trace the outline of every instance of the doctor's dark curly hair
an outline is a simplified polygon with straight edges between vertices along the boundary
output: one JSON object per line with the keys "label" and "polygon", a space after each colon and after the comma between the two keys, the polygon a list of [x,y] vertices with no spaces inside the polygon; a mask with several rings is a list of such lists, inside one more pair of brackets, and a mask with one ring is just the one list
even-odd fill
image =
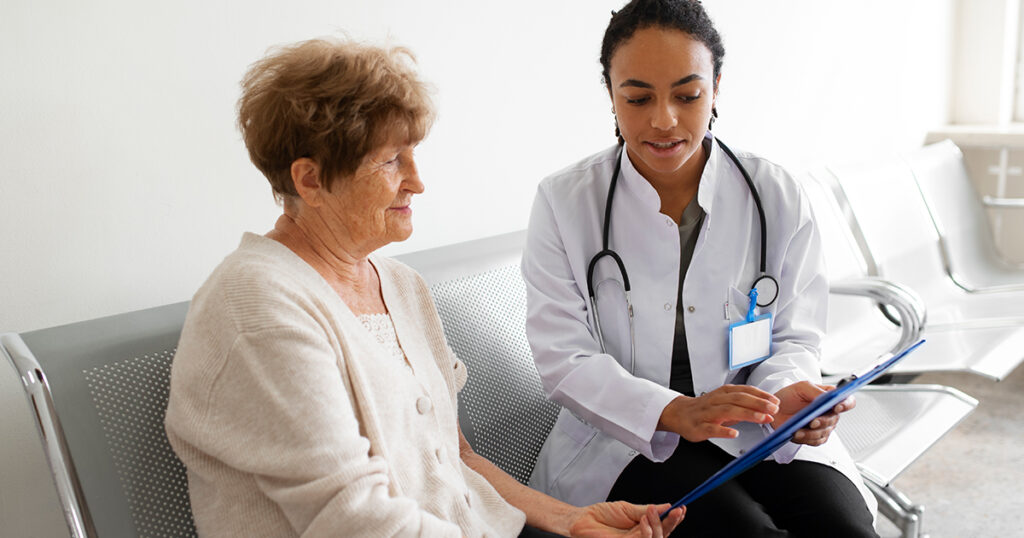
{"label": "doctor's dark curly hair", "polygon": [[633,0],[618,11],[613,13],[603,39],[600,58],[603,78],[606,86],[610,87],[610,61],[619,46],[631,38],[636,31],[652,27],[657,28],[679,30],[691,35],[694,39],[705,44],[712,54],[714,75],[716,88],[725,52],[720,36],[699,0]]}

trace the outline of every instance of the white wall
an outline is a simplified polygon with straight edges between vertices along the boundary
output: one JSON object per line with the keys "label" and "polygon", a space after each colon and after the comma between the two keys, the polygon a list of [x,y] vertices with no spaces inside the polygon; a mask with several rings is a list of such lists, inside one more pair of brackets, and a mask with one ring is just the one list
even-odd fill
{"label": "white wall", "polygon": [[[418,54],[422,75],[438,88],[439,122],[417,152],[427,192],[414,202],[416,232],[410,241],[386,249],[393,254],[524,228],[536,183],[546,174],[612,143],[610,107],[600,82],[597,58],[604,25],[621,0],[482,2],[386,0],[371,2],[328,0],[221,2],[186,0],[174,2],[35,0],[5,0],[0,7],[0,298],[0,331],[23,331],[188,299],[212,268],[235,246],[243,230],[269,230],[277,213],[264,180],[250,164],[232,122],[238,82],[246,67],[270,45],[344,31],[355,37],[408,45]],[[929,129],[948,123],[953,0],[869,0],[855,3],[806,0],[706,0],[727,47],[716,132],[729,141],[793,167],[870,158],[873,154],[916,147]],[[17,471],[0,467],[0,521],[60,521],[40,458],[23,442],[28,422],[0,415],[0,463],[19,462]],[[7,416],[26,409],[9,368],[0,367],[0,407]]]}

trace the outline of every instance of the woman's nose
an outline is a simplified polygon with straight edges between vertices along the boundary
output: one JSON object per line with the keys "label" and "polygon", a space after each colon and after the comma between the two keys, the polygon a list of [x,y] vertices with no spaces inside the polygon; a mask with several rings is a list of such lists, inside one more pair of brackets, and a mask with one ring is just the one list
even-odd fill
{"label": "woman's nose", "polygon": [[666,105],[664,106],[659,106],[655,108],[654,115],[651,119],[651,126],[656,129],[663,130],[667,130],[673,128],[678,124],[678,120],[674,111],[671,106]]}
{"label": "woman's nose", "polygon": [[414,160],[410,158],[407,163],[403,183],[404,189],[418,195],[424,191],[425,187],[419,176],[418,168]]}

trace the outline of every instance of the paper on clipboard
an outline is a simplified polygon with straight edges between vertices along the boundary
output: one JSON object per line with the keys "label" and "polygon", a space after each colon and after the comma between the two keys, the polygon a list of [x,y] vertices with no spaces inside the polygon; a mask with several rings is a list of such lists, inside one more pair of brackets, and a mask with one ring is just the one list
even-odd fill
{"label": "paper on clipboard", "polygon": [[825,413],[863,386],[876,378],[923,344],[926,340],[921,340],[900,353],[884,361],[860,376],[852,376],[843,380],[835,389],[820,395],[768,436],[743,455],[728,464],[678,501],[662,514],[662,519],[673,509],[690,503],[766,458],[782,446],[800,429],[804,427],[817,417]]}

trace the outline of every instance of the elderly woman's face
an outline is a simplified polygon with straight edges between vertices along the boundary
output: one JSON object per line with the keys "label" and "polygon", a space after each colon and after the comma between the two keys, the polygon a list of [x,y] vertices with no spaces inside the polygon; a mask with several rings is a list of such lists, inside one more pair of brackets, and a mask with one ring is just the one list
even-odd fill
{"label": "elderly woman's face", "polygon": [[389,142],[369,153],[351,177],[340,179],[332,188],[330,210],[345,234],[353,241],[374,250],[391,242],[406,240],[412,232],[412,212],[410,203],[413,195],[423,193],[424,187],[420,180],[413,156],[414,144],[403,142]]}

